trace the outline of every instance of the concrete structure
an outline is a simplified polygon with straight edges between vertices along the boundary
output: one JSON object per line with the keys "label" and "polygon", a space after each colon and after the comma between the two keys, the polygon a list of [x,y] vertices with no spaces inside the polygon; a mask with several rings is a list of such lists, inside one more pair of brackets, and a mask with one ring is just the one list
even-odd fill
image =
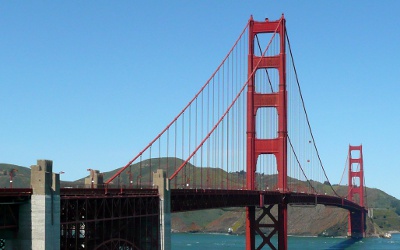
{"label": "concrete structure", "polygon": [[103,183],[103,173],[99,173],[101,172],[99,170],[89,169],[87,170],[91,172],[90,173],[89,177],[85,178],[85,188],[100,188],[104,187]]}
{"label": "concrete structure", "polygon": [[368,212],[367,213],[368,217],[372,219],[374,215],[374,209],[372,208],[368,208]]}
{"label": "concrete structure", "polygon": [[52,250],[60,249],[60,187],[59,174],[52,173],[52,161],[46,160],[38,160],[36,165],[31,166],[31,186],[33,190],[30,203],[21,204],[19,210],[19,229],[15,236],[6,240],[5,249],[17,249]]}
{"label": "concrete structure", "polygon": [[166,176],[166,172],[164,170],[158,169],[157,172],[153,173],[153,184],[158,187],[158,189],[160,200],[160,250],[170,250],[171,248],[171,196],[170,189],[169,180]]}
{"label": "concrete structure", "polygon": [[31,205],[32,213],[31,211],[32,227],[32,249],[60,249],[60,185],[59,174],[54,174],[52,171],[52,161],[46,160],[38,160],[37,165],[31,166],[31,185],[33,190],[33,194],[31,200]]}

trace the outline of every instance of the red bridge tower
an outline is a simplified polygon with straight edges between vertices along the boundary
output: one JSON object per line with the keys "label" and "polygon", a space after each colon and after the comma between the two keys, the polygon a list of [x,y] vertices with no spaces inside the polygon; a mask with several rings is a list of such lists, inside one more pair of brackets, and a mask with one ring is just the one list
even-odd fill
{"label": "red bridge tower", "polygon": [[[353,146],[349,145],[348,166],[349,170],[348,178],[348,199],[359,204],[361,207],[365,207],[364,198],[364,177],[363,162],[362,145],[358,146]],[[355,238],[360,238],[365,237],[365,230],[366,214],[364,209],[362,212],[349,211],[348,228],[348,236]]]}
{"label": "red bridge tower", "polygon": [[[250,18],[249,25],[248,87],[247,100],[247,190],[256,190],[256,169],[258,157],[263,154],[271,154],[275,156],[278,174],[278,179],[277,188],[282,193],[282,197],[281,201],[278,205],[278,218],[276,219],[270,212],[272,205],[267,208],[260,204],[263,211],[259,218],[255,219],[255,206],[250,206],[246,208],[246,250],[260,249],[267,244],[273,249],[275,248],[270,240],[274,234],[278,233],[278,245],[280,249],[287,249],[287,204],[284,198],[287,191],[287,117],[286,72],[286,60],[285,43],[286,39],[285,20],[283,15],[278,21],[270,21],[267,19],[263,22],[257,22]],[[268,139],[257,138],[256,131],[256,119],[258,108],[276,108],[278,119],[278,129],[276,138]],[[272,69],[277,69],[279,77],[279,87],[276,92],[268,93],[257,93],[255,85],[256,70]],[[254,54],[255,40],[255,36],[261,33],[270,33],[274,36],[279,37],[279,54],[270,56],[265,56],[263,52],[259,57]],[[256,231],[262,238],[262,242],[256,249],[255,245],[255,235]],[[267,215],[272,220],[272,224],[262,224],[261,221]],[[272,228],[270,235],[264,235],[261,228]]]}

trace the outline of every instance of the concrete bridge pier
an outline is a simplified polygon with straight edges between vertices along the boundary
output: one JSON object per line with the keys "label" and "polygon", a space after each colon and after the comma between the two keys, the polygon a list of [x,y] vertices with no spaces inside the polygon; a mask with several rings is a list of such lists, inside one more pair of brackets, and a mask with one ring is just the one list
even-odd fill
{"label": "concrete bridge pier", "polygon": [[52,161],[48,160],[38,160],[36,165],[31,166],[31,186],[33,190],[31,201],[25,204],[21,204],[19,210],[19,229],[11,240],[6,240],[5,249],[24,249],[53,250],[60,249],[60,185],[59,174],[52,173]]}
{"label": "concrete bridge pier", "polygon": [[160,232],[159,239],[160,239],[159,244],[161,250],[171,250],[171,200],[169,180],[166,176],[166,172],[162,169],[158,169],[157,172],[153,173],[153,185],[157,187],[159,192],[160,200],[160,219],[159,228]]}

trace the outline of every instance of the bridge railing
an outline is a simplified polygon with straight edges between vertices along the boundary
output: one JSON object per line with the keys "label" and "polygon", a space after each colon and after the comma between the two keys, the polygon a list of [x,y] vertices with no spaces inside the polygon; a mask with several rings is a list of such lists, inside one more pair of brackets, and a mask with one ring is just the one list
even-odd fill
{"label": "bridge railing", "polygon": [[33,192],[31,188],[0,188],[0,196],[30,196],[32,193]]}
{"label": "bridge railing", "polygon": [[124,188],[126,189],[120,188],[61,188],[60,191],[60,195],[63,196],[74,197],[81,196],[85,197],[92,196],[100,196],[104,197],[104,195],[129,195],[140,196],[145,195],[143,196],[150,195],[158,195],[158,190],[155,188],[145,188],[141,189],[133,188]]}

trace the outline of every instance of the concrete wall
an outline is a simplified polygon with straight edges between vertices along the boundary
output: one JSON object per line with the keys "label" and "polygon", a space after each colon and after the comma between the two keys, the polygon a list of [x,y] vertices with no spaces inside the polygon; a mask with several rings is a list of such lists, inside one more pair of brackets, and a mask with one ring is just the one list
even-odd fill
{"label": "concrete wall", "polygon": [[153,173],[153,184],[158,187],[158,190],[160,198],[160,250],[171,250],[171,206],[170,189],[169,180],[166,176],[166,172],[160,169],[158,169],[156,173]]}
{"label": "concrete wall", "polygon": [[91,168],[89,177],[85,178],[85,188],[99,188],[104,187],[103,177],[103,173],[99,173],[101,172],[98,170],[94,170],[92,169]]}
{"label": "concrete wall", "polygon": [[33,190],[33,194],[31,200],[31,205],[32,213],[31,211],[32,229],[32,249],[60,249],[60,189],[59,174],[54,174],[52,171],[52,161],[46,160],[38,160],[36,165],[31,166],[31,185]]}
{"label": "concrete wall", "polygon": [[42,250],[56,250],[60,249],[60,187],[59,174],[52,173],[52,161],[46,160],[38,160],[36,165],[31,166],[31,185],[33,192],[30,202],[19,205],[19,230],[13,236],[6,239],[5,246],[7,250],[25,249]]}

